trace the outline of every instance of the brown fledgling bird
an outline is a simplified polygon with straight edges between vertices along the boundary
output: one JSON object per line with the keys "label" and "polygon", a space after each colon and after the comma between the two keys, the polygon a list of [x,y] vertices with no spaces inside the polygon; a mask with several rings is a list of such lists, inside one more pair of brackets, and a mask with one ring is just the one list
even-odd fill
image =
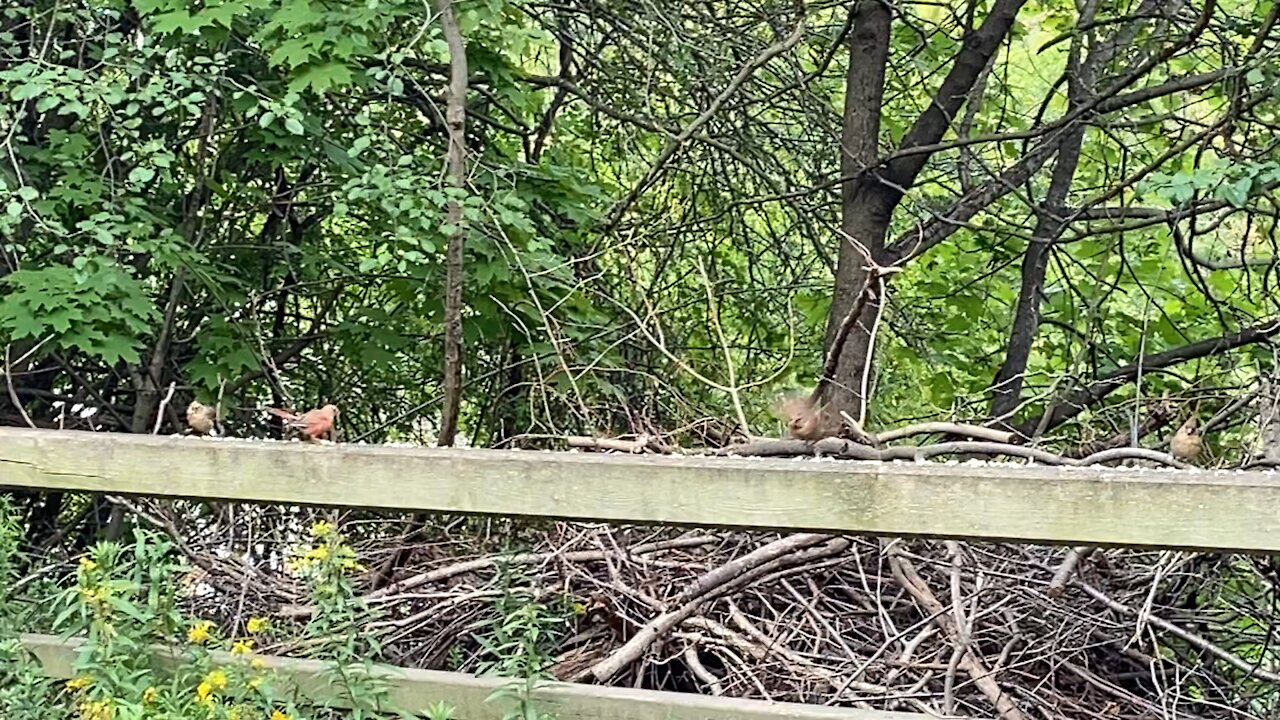
{"label": "brown fledgling bird", "polygon": [[1170,441],[1170,452],[1175,458],[1185,461],[1193,460],[1202,452],[1204,444],[1203,437],[1197,432],[1198,418],[1193,415],[1186,420],[1178,429]]}
{"label": "brown fledgling bird", "polygon": [[336,405],[327,404],[321,408],[310,410],[300,414],[275,408],[266,408],[267,412],[283,419],[286,427],[296,430],[305,440],[312,441],[322,438],[331,439],[335,424],[339,414],[339,410]]}
{"label": "brown fledgling bird", "polygon": [[839,435],[842,429],[842,424],[839,417],[830,412],[824,404],[815,405],[810,397],[793,397],[781,401],[777,408],[777,413],[787,424],[788,430],[793,438],[808,441],[815,441]]}
{"label": "brown fledgling bird", "polygon": [[217,423],[216,411],[214,407],[205,405],[194,399],[186,408],[186,421],[191,430],[197,435],[208,435],[215,434]]}

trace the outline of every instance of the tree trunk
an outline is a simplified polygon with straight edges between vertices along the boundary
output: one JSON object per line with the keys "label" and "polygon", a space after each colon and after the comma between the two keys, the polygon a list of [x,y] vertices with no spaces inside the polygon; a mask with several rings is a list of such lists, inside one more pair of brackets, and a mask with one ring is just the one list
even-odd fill
{"label": "tree trunk", "polygon": [[[845,179],[841,189],[841,229],[834,291],[824,345],[829,349],[840,325],[853,306],[867,279],[867,256],[876,261],[881,257],[890,218],[897,199],[889,193],[873,170],[878,160],[878,141],[892,18],[890,8],[881,2],[863,1],[853,8],[853,30],[850,35],[840,162],[841,177]],[[862,370],[870,361],[870,327],[881,302],[878,298],[863,307],[841,350],[834,377],[820,379],[821,384],[830,383],[822,395],[835,411],[843,410],[858,418],[863,403],[859,390]]]}
{"label": "tree trunk", "polygon": [[[880,161],[878,147],[885,74],[891,37],[892,12],[889,5],[878,0],[860,0],[853,10],[853,30],[850,35],[841,153],[841,230],[834,291],[826,332],[826,346],[830,353],[832,340],[866,283],[868,259],[880,266],[908,256],[890,258],[884,245],[894,210],[932,155],[931,151],[900,154],[885,162]],[[944,136],[989,61],[1000,47],[1025,0],[996,0],[980,27],[965,33],[962,47],[934,97],[903,138],[901,151],[933,145]],[[860,418],[865,400],[859,387],[872,362],[871,327],[884,299],[879,293],[866,304],[841,350],[834,375],[820,378],[821,398],[828,401],[832,410]],[[875,291],[874,281],[867,289]]]}
{"label": "tree trunk", "polygon": [[1039,330],[1042,292],[1048,264],[1054,246],[1064,229],[1065,202],[1078,164],[1084,128],[1079,125],[1071,130],[1059,150],[1050,185],[1040,209],[1039,216],[1023,260],[1020,288],[1004,360],[994,379],[991,416],[1003,419],[1014,413],[1020,403],[1026,370],[1033,344]]}
{"label": "tree trunk", "polygon": [[[462,204],[456,196],[447,203],[446,218],[451,227],[446,254],[446,273],[444,307],[444,325],[445,335],[441,421],[437,442],[438,446],[453,446],[456,439],[462,387],[462,287],[463,279],[464,219]],[[455,188],[464,188],[466,184],[465,103],[468,85],[468,68],[464,41],[454,13],[452,0],[435,0],[445,40],[450,52],[450,82],[446,92],[447,104],[445,117],[448,136],[447,165],[449,183]],[[412,551],[411,544],[429,519],[427,513],[415,513],[410,521],[402,545],[371,577],[371,585],[379,590],[393,581],[396,570],[408,562]]]}
{"label": "tree trunk", "polygon": [[[1004,360],[994,379],[990,412],[993,417],[1008,420],[1016,412],[1021,400],[1027,366],[1040,323],[1042,294],[1048,263],[1056,243],[1067,226],[1067,200],[1079,162],[1085,126],[1077,123],[1068,130],[1059,147],[1049,186],[1037,212],[1037,221],[1023,259],[1020,288]],[[1089,102],[1094,84],[1099,55],[1111,52],[1109,48],[1098,53],[1084,51],[1087,35],[1079,35],[1073,40],[1067,63],[1068,115]],[[1085,3],[1078,25],[1092,25],[1097,3]]]}
{"label": "tree trunk", "polygon": [[1280,464],[1280,373],[1274,373],[1263,381],[1257,402],[1259,435],[1257,453],[1260,458],[1274,464]]}
{"label": "tree trunk", "polygon": [[[444,355],[443,402],[438,445],[451,446],[455,443],[461,399],[462,365],[462,304],[464,221],[462,203],[454,196],[447,205],[447,220],[452,229],[448,240],[444,308],[445,342]],[[446,125],[448,133],[447,165],[450,183],[457,189],[466,185],[465,102],[468,84],[468,67],[464,41],[455,16],[452,0],[436,0],[444,36],[450,52],[450,81],[447,92]]]}
{"label": "tree trunk", "polygon": [[[163,323],[147,364],[139,369],[136,384],[137,394],[129,432],[140,434],[149,433],[151,418],[160,410],[161,388],[166,378],[166,367],[169,362],[180,303],[186,287],[186,267],[179,267],[173,274],[163,316]],[[218,103],[213,96],[206,100],[203,109],[195,164],[196,174],[193,185],[185,198],[181,236],[193,247],[199,247],[203,228],[201,214],[210,197],[210,191],[206,179],[210,153],[210,142],[218,117]],[[178,422],[177,412],[170,408],[171,421]]]}

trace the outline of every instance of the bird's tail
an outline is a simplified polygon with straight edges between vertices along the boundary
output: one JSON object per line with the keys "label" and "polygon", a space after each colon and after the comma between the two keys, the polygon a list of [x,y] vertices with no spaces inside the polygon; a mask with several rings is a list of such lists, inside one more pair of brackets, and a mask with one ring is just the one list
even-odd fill
{"label": "bird's tail", "polygon": [[286,421],[292,421],[297,420],[299,416],[296,413],[272,407],[269,407],[264,410],[269,414],[281,418]]}

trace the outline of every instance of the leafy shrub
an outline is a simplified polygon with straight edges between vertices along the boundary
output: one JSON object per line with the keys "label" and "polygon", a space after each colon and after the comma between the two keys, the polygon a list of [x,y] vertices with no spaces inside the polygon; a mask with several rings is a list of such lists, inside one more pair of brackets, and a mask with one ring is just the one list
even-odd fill
{"label": "leafy shrub", "polygon": [[138,347],[160,316],[142,285],[121,267],[108,260],[81,256],[76,259],[75,266],[49,265],[35,269],[17,270],[4,277],[5,292],[0,299],[0,327],[11,340],[53,338],[59,349],[78,349],[107,363],[139,361]]}
{"label": "leafy shrub", "polygon": [[[377,646],[359,631],[369,614],[354,593],[348,574],[358,568],[353,551],[331,524],[322,521],[311,528],[311,544],[299,550],[291,566],[307,583],[315,612],[305,631],[315,657],[334,662],[332,685],[349,709],[305,707],[288,695],[280,677],[255,655],[255,642],[272,628],[264,618],[252,618],[246,623],[247,637],[221,637],[213,622],[185,616],[178,600],[188,570],[164,534],[135,529],[131,543],[101,542],[84,554],[52,604],[12,596],[19,536],[15,513],[0,497],[0,716],[8,720],[297,720],[334,717],[361,719],[388,717],[385,686],[351,667],[368,666]],[[61,635],[87,638],[75,662],[74,677],[62,682],[49,677],[17,640],[23,619],[41,612],[52,613],[52,627]],[[441,703],[425,710],[432,720],[450,718],[452,709]],[[212,650],[228,650],[235,660],[229,664],[215,664]]]}

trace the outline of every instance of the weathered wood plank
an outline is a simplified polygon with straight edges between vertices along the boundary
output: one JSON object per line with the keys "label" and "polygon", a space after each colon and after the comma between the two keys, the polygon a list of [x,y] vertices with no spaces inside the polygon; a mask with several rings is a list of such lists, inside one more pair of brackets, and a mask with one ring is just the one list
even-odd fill
{"label": "weathered wood plank", "polygon": [[[924,715],[715,697],[692,694],[549,682],[533,691],[540,710],[555,713],[559,720],[783,720],[924,720]],[[486,702],[487,697],[507,681],[494,678],[482,678],[467,674],[378,666],[373,675],[388,679],[389,701],[398,709],[419,713],[432,703],[443,701],[455,707],[457,720],[497,720],[509,706],[502,700]],[[332,666],[319,661],[273,656],[259,656],[282,682],[281,691],[303,704],[327,704],[332,707],[348,707],[325,671]],[[63,640],[54,636],[32,634],[22,636],[23,645],[34,655],[50,676],[69,679],[75,676],[75,663],[82,639]],[[228,665],[245,660],[217,651],[211,655],[215,664]],[[178,662],[171,656],[159,655],[162,662]]]}
{"label": "weathered wood plank", "polygon": [[630,456],[581,453],[328,445],[12,429],[0,429],[0,486],[299,504],[546,517],[581,520],[953,537],[958,538],[1280,552],[1280,475],[1270,472],[1186,471],[967,464],[884,463],[745,458]]}

